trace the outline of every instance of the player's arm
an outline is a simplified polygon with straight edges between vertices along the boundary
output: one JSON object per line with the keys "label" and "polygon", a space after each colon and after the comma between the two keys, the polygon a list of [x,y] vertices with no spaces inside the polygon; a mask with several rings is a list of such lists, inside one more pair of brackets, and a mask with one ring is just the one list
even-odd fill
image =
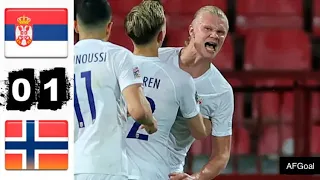
{"label": "player's arm", "polygon": [[201,114],[200,113],[194,117],[190,118],[189,119],[187,125],[188,123],[188,127],[191,133],[191,134],[195,139],[200,140],[210,135],[211,129],[211,122],[209,119],[203,118]]}
{"label": "player's arm", "polygon": [[152,126],[154,121],[150,105],[143,94],[142,87],[141,89],[141,84],[134,84],[136,85],[131,85],[124,89],[122,92],[128,108],[128,112],[132,118],[141,124],[149,126]]}
{"label": "player's arm", "polygon": [[183,117],[187,119],[187,124],[191,133],[192,136],[196,139],[201,139],[209,135],[211,128],[211,122],[207,120],[206,121],[207,126],[205,126],[204,120],[201,114],[200,113],[200,108],[198,103],[197,100],[196,90],[194,82],[191,76],[184,82],[184,84],[183,85],[179,91],[181,93],[180,98],[180,110]]}
{"label": "player's arm", "polygon": [[219,175],[226,167],[230,157],[231,144],[232,132],[232,123],[234,108],[234,101],[232,89],[223,94],[221,98],[221,103],[216,113],[212,119],[212,153],[209,162],[202,168],[200,172],[192,175],[198,179],[203,180],[212,179]]}
{"label": "player's arm", "polygon": [[124,98],[127,104],[128,110],[132,118],[141,124],[149,126],[154,126],[154,119],[152,114],[150,105],[146,99],[144,95],[141,87],[142,81],[138,67],[134,65],[132,55],[125,51],[121,52],[119,57],[122,57],[122,59],[118,61],[115,61],[115,69],[118,79],[120,88],[122,92]]}

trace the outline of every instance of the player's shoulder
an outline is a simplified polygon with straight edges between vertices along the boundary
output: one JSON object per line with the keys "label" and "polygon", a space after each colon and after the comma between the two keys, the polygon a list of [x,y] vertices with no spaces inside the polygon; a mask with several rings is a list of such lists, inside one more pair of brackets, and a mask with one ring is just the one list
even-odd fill
{"label": "player's shoulder", "polygon": [[210,70],[211,71],[207,72],[205,77],[202,77],[200,81],[196,81],[196,87],[200,97],[202,98],[202,108],[208,110],[208,112],[204,113],[208,116],[214,116],[214,111],[226,107],[233,108],[234,100],[233,90],[231,85],[218,69],[213,65],[211,65]]}
{"label": "player's shoulder", "polygon": [[233,90],[231,85],[227,80],[222,74],[217,67],[216,67],[212,64],[211,63],[210,69],[211,73],[209,74],[211,75],[204,79],[207,81],[210,81],[205,83],[212,85],[212,90],[214,90],[216,94],[233,94]]}
{"label": "player's shoulder", "polygon": [[182,48],[183,47],[163,47],[158,49],[159,55],[160,57],[160,55],[162,56],[166,55],[167,56],[172,56],[179,55],[179,53]]}
{"label": "player's shoulder", "polygon": [[191,83],[195,83],[193,81],[193,79],[190,74],[184,71],[174,64],[178,61],[178,60],[180,52],[182,48],[183,47],[165,47],[163,48],[159,48],[158,53],[159,51],[159,57],[162,62],[166,64],[165,67],[166,71],[170,74],[170,76],[174,82],[174,83],[178,88],[182,88],[186,86],[190,86]]}
{"label": "player's shoulder", "polygon": [[192,86],[194,83],[192,76],[190,74],[175,66],[170,65],[166,64],[166,70],[172,79],[174,83],[177,87],[178,88],[182,88],[186,86]]}
{"label": "player's shoulder", "polygon": [[105,42],[104,45],[104,51],[107,52],[108,56],[108,59],[110,59],[110,61],[117,64],[117,63],[121,64],[125,63],[125,61],[129,60],[133,61],[134,60],[133,53],[124,47],[123,47],[119,45],[114,44],[110,42]]}
{"label": "player's shoulder", "polygon": [[128,55],[132,56],[132,53],[127,49],[119,45],[114,44],[110,42],[104,42],[103,44],[106,52],[107,50],[110,54],[111,55],[115,54],[118,55],[126,56]]}
{"label": "player's shoulder", "polygon": [[216,94],[219,96],[215,96],[218,98],[217,101],[220,102],[220,108],[224,108],[233,109],[234,107],[234,96],[233,89],[231,85],[228,81],[222,74],[219,70],[218,68],[213,65],[212,64],[211,69],[214,72],[211,80],[211,84],[215,83],[214,85],[216,90]]}
{"label": "player's shoulder", "polygon": [[159,58],[161,61],[161,62],[165,64],[166,68],[165,68],[166,70],[171,72],[175,77],[180,78],[190,78],[191,76],[186,72],[180,69],[175,63],[178,62],[179,55],[182,48],[183,47],[165,47],[163,48],[159,48],[158,53],[159,51]]}
{"label": "player's shoulder", "polygon": [[183,47],[165,47],[163,48],[159,48],[158,52],[159,54],[159,58],[162,60],[167,60],[178,57],[180,52],[182,48]]}
{"label": "player's shoulder", "polygon": [[76,43],[74,47],[75,49],[75,51],[84,52],[89,51],[87,52],[95,51],[104,52],[108,54],[108,55],[113,54],[121,54],[126,55],[131,53],[129,50],[123,47],[112,43],[94,39],[87,39],[85,40],[81,40]]}
{"label": "player's shoulder", "polygon": [[228,81],[222,74],[219,69],[212,64],[211,66],[211,70],[215,72],[216,76],[215,75],[216,79],[215,80],[217,81],[219,86],[221,89],[229,92],[230,91],[232,92],[233,91],[232,88],[231,84]]}
{"label": "player's shoulder", "polygon": [[158,49],[159,54],[161,54],[173,52],[178,50],[178,51],[183,47],[162,47]]}

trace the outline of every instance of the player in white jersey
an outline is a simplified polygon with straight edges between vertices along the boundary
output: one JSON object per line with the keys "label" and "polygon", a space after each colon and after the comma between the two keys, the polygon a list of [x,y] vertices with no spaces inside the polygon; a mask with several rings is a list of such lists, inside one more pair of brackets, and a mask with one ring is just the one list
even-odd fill
{"label": "player in white jersey", "polygon": [[210,129],[206,132],[202,117],[199,113],[199,106],[196,101],[196,92],[194,83],[192,77],[187,73],[178,68],[166,63],[160,61],[158,57],[158,49],[162,43],[166,33],[166,21],[162,5],[156,1],[144,1],[130,11],[125,20],[125,27],[127,35],[130,37],[134,44],[134,53],[136,56],[135,61],[139,67],[143,78],[143,82],[144,92],[151,105],[155,117],[158,121],[158,131],[154,134],[147,136],[143,129],[139,129],[140,125],[131,118],[128,121],[126,142],[127,146],[128,157],[133,163],[131,171],[131,178],[136,177],[141,180],[165,180],[169,178],[170,169],[168,163],[169,152],[167,148],[170,131],[178,113],[183,117],[188,128],[190,128],[192,137],[202,138],[210,134],[211,126],[209,121]]}
{"label": "player in white jersey", "polygon": [[[75,46],[74,65],[74,98],[75,118],[78,122],[79,128],[75,143],[75,180],[124,180],[128,179],[128,161],[124,144],[125,132],[126,130],[127,110],[136,121],[143,124],[148,133],[153,133],[157,130],[155,120],[153,117],[150,106],[142,91],[142,81],[138,67],[133,64],[133,54],[124,48],[105,41],[107,41],[109,36],[112,24],[110,21],[111,17],[111,10],[107,0],[82,0],[77,7],[77,19],[75,23],[76,30],[79,34],[80,40]],[[123,102],[122,96],[126,103]]]}
{"label": "player in white jersey", "polygon": [[186,154],[194,140],[190,135],[185,124],[182,120],[182,118],[178,118],[171,131],[170,144],[169,148],[172,153],[171,160],[171,179],[175,180],[184,179],[194,179],[209,180],[215,178],[226,166],[229,160],[230,154],[232,130],[232,122],[234,107],[234,101],[232,88],[225,78],[221,74],[217,68],[210,61],[217,55],[223,44],[228,32],[228,21],[226,15],[218,8],[214,6],[206,6],[198,10],[188,30],[190,36],[187,47],[181,48],[160,48],[159,57],[167,62],[169,58],[174,66],[179,67],[193,76],[198,94],[201,102],[201,114],[206,117],[212,120],[212,154],[210,160],[201,170],[201,171],[190,176],[186,174],[182,173]]}

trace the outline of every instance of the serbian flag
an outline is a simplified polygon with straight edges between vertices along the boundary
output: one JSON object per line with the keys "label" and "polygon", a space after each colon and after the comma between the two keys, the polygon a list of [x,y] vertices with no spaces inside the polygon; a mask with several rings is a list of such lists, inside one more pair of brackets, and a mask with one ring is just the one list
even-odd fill
{"label": "serbian flag", "polygon": [[64,120],[7,120],[5,123],[5,168],[8,170],[68,170],[68,122]]}
{"label": "serbian flag", "polygon": [[43,58],[59,58],[68,56],[68,14],[67,9],[61,8],[7,8],[5,11],[5,57],[17,57],[24,58],[28,57]]}

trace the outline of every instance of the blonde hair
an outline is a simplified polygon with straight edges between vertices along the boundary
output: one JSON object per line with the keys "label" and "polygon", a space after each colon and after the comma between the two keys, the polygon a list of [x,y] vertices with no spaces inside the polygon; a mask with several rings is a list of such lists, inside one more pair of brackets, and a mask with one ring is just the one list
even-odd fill
{"label": "blonde hair", "polygon": [[[216,6],[205,6],[201,8],[194,14],[194,18],[193,21],[197,19],[202,13],[207,12],[212,13],[210,14],[215,15],[222,19],[224,19],[226,22],[229,30],[229,24],[228,19],[226,15],[221,9]],[[188,40],[185,41],[185,46],[187,46],[189,44],[190,40],[191,37],[189,35]]]}
{"label": "blonde hair", "polygon": [[163,7],[160,2],[156,1],[143,1],[143,2],[133,8],[132,9],[128,14],[125,19],[125,30],[128,36],[132,39],[135,44],[140,45],[147,44],[160,32],[162,28],[165,23],[165,16],[164,12]]}
{"label": "blonde hair", "polygon": [[195,13],[194,18],[195,19],[201,14],[205,12],[208,12],[219,17],[220,18],[226,20],[228,27],[229,27],[228,19],[226,15],[221,9],[216,6],[205,6],[201,8]]}

